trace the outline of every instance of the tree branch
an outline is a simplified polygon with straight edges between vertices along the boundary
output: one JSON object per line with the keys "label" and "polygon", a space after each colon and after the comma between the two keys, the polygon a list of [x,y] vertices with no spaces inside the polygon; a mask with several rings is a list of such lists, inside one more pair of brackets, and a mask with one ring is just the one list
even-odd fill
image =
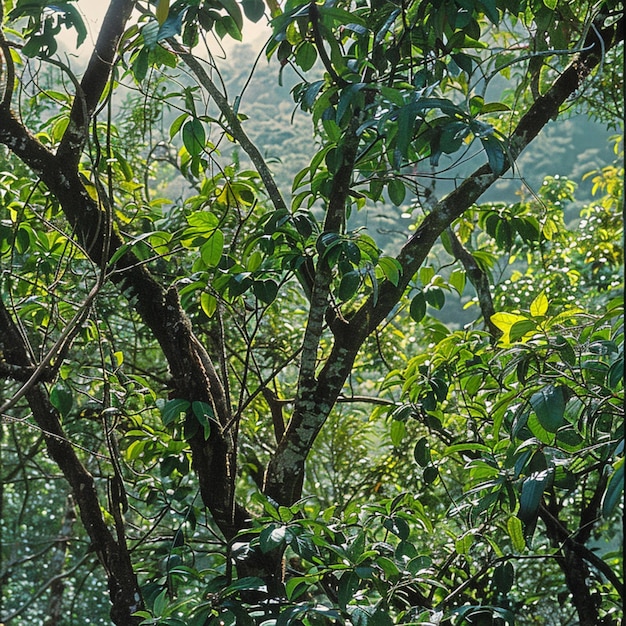
{"label": "tree branch", "polygon": [[380,285],[377,302],[371,296],[361,307],[350,321],[350,328],[355,341],[362,342],[394,308],[414,275],[425,260],[432,246],[443,232],[474,203],[512,166],[514,162],[551,119],[555,117],[566,100],[576,93],[595,67],[601,62],[606,51],[623,40],[623,16],[618,21],[606,27],[601,24],[591,30],[580,52],[574,58],[548,91],[534,102],[520,121],[509,140],[509,159],[502,174],[495,174],[488,164],[483,165],[463,181],[461,185],[435,205],[396,257],[403,269],[397,287],[388,281]]}
{"label": "tree branch", "polygon": [[[189,319],[181,307],[175,288],[167,289],[157,282],[147,269],[132,252],[127,251],[117,260],[113,267],[107,268],[108,261],[123,245],[121,238],[110,226],[110,213],[88,194],[72,161],[53,154],[37,141],[6,107],[0,106],[0,142],[4,144],[38,175],[59,202],[65,215],[91,259],[106,275],[133,303],[136,310],[161,346],[172,375],[173,397],[194,401],[206,402],[213,407],[217,422],[223,427],[230,423],[231,415],[230,404],[219,377],[207,352],[193,333]],[[224,429],[212,428],[207,442],[200,431],[188,439],[192,450],[193,466],[198,476],[202,498],[224,535],[229,539],[250,522],[247,510],[234,504],[235,449],[232,434]]]}
{"label": "tree branch", "polygon": [[[40,383],[34,383],[25,394],[36,424],[42,429],[50,456],[59,467],[70,485],[80,512],[81,520],[104,568],[107,575],[111,604],[111,617],[114,623],[123,626],[139,624],[140,619],[133,617],[134,613],[142,608],[142,601],[139,587],[126,546],[116,541],[105,523],[93,477],[81,462],[62,428],[58,412],[52,405],[45,389]],[[24,367],[34,367],[21,334],[11,318],[1,298],[0,300],[0,344],[5,353],[10,355],[10,360]]]}
{"label": "tree branch", "polygon": [[108,81],[110,77],[119,43],[126,24],[136,3],[136,0],[112,0],[106,13],[92,54],[78,91],[75,95],[70,115],[70,121],[58,148],[57,153],[60,158],[75,166],[77,165],[83,148],[88,138],[88,129],[93,115]]}
{"label": "tree branch", "polygon": [[460,261],[464,268],[470,281],[475,289],[485,325],[492,337],[496,339],[503,334],[491,320],[491,318],[495,313],[492,297],[491,297],[489,280],[487,275],[478,264],[472,254],[462,244],[450,226],[447,231],[451,244],[453,255]]}
{"label": "tree branch", "polygon": [[[487,163],[466,179],[458,188],[436,204],[396,257],[403,269],[397,286],[386,280],[380,285],[377,298],[371,295],[348,322],[337,318],[331,322],[335,340],[330,354],[306,400],[306,405],[296,409],[266,473],[266,493],[280,503],[291,504],[300,497],[306,456],[338,397],[360,348],[366,338],[392,311],[439,236],[479,198],[503,174],[495,174]],[[623,39],[623,16],[619,21],[605,28],[594,29],[594,33],[549,90],[534,103],[520,121],[510,140],[509,152],[512,160],[505,165],[508,170],[512,163],[555,115],[568,98],[577,91],[608,49]]]}
{"label": "tree branch", "polygon": [[[227,100],[215,84],[197,58],[174,39],[170,39],[168,42],[174,52],[181,58],[210,96],[215,102],[222,115],[230,133],[249,157],[260,176],[272,204],[277,211],[284,210],[289,210],[272,174],[260,151],[247,135],[237,115]],[[311,258],[307,257],[304,262],[302,269],[297,272],[297,276],[308,298],[311,294],[313,270]]]}
{"label": "tree branch", "polygon": [[[304,463],[314,440],[329,414],[340,392],[347,373],[342,372],[343,377],[328,387],[324,368],[316,381],[316,371],[319,345],[328,306],[329,293],[333,271],[322,251],[319,256],[315,272],[309,312],[305,331],[294,411],[275,453],[267,467],[264,492],[281,504],[289,505],[300,498],[304,476]],[[342,162],[333,178],[324,225],[324,233],[340,233],[345,226],[345,215],[359,142],[357,131],[359,120],[356,115],[350,124],[341,148],[343,155]],[[329,359],[326,364],[334,373],[335,363]]]}

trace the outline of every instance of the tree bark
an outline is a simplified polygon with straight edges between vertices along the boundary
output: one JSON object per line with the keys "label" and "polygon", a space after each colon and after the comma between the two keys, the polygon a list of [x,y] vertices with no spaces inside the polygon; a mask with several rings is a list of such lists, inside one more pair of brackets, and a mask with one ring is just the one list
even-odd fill
{"label": "tree bark", "polygon": [[66,509],[63,524],[59,534],[49,566],[49,572],[55,578],[50,585],[50,593],[47,611],[43,626],[57,626],[62,619],[63,597],[65,586],[63,575],[66,557],[70,541],[73,526],[76,519],[76,514],[74,508],[73,496],[68,495],[66,502]]}
{"label": "tree bark", "polygon": [[503,173],[495,174],[487,163],[475,171],[454,191],[438,202],[424,219],[396,257],[402,268],[402,274],[397,285],[385,280],[379,287],[377,296],[370,296],[349,320],[335,318],[331,325],[334,337],[334,344],[307,401],[309,405],[306,412],[294,413],[287,427],[283,438],[269,464],[266,475],[267,493],[284,505],[292,504],[300,498],[306,458],[317,435],[333,407],[350,372],[355,358],[364,341],[392,311],[401,298],[410,281],[423,263],[440,235],[512,166],[514,161],[558,112],[567,99],[578,90],[592,71],[601,61],[607,50],[623,40],[623,17],[606,27],[601,23],[595,24],[579,52],[548,91],[535,102],[521,119],[508,141],[510,158]]}
{"label": "tree bark", "polygon": [[117,11],[127,17],[134,3],[127,0],[114,0],[106,15],[101,36],[72,108],[73,123],[69,125],[57,154],[52,153],[33,137],[11,111],[7,102],[0,105],[0,142],[4,144],[38,175],[58,201],[77,237],[96,266],[134,303],[134,307],[159,343],[168,362],[172,379],[171,397],[209,403],[213,408],[216,420],[208,441],[200,431],[189,438],[194,469],[198,476],[202,499],[226,538],[230,539],[250,522],[246,509],[234,503],[235,446],[231,432],[223,428],[232,423],[230,405],[219,377],[208,354],[194,334],[174,288],[168,289],[159,284],[134,254],[127,252],[110,268],[107,263],[124,244],[113,228],[111,214],[113,200],[102,193],[98,202],[91,197],[79,177],[76,158],[84,146],[84,136],[91,120],[86,114],[92,113],[110,75],[113,51],[123,31],[124,21],[120,19]]}
{"label": "tree bark", "polygon": [[[131,626],[140,622],[133,614],[142,608],[143,604],[139,586],[126,545],[117,542],[104,520],[93,476],[84,467],[62,427],[59,414],[51,403],[43,383],[35,383],[26,392],[26,397],[36,423],[41,430],[50,456],[59,467],[70,486],[79,510],[81,520],[91,541],[92,546],[104,568],[108,581],[112,621],[119,626]],[[33,365],[23,338],[0,297],[0,346],[7,361],[23,367],[32,367]]]}

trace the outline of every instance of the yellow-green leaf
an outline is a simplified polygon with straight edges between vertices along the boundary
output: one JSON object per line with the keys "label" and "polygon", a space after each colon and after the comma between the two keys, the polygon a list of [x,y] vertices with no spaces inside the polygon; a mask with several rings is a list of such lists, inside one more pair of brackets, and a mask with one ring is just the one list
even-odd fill
{"label": "yellow-green leaf", "polygon": [[530,306],[530,312],[532,317],[544,317],[548,309],[549,302],[547,297],[543,291],[533,300]]}
{"label": "yellow-green leaf", "polygon": [[212,295],[203,291],[200,298],[201,307],[204,313],[210,318],[212,317],[217,307],[217,302],[216,298]]}
{"label": "yellow-green leaf", "polygon": [[522,315],[505,312],[499,312],[491,316],[491,320],[494,325],[504,333],[501,339],[502,344],[511,344],[510,335],[511,328],[518,322],[526,321],[528,318]]}
{"label": "yellow-green leaf", "polygon": [[158,0],[156,11],[156,18],[160,26],[166,21],[169,14],[169,0]]}

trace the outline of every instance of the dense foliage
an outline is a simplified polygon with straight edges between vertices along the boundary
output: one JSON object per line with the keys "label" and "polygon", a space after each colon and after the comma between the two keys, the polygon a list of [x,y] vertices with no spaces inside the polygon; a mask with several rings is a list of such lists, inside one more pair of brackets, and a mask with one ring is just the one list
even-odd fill
{"label": "dense foliage", "polygon": [[[623,147],[619,134],[610,140],[608,161],[603,139],[568,173],[534,147],[551,122],[584,115],[614,133],[623,119],[623,5],[613,0],[597,3],[544,0],[349,1],[111,0],[99,31],[91,37],[75,1],[6,0],[2,7],[0,117],[0,621],[7,624],[107,624],[315,626],[619,624],[623,618]],[[234,51],[223,58],[221,42],[243,39],[244,23],[265,20],[271,25],[261,88],[247,79],[263,61]],[[542,164],[543,181],[529,184],[522,163],[531,157]],[[290,86],[292,104],[278,103],[268,79]],[[564,134],[570,150],[583,153],[582,141]]]}

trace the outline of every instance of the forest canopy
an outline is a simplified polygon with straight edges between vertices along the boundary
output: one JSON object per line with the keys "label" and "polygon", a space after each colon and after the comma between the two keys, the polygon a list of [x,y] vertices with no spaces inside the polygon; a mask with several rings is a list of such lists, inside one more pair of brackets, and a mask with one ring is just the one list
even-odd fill
{"label": "forest canopy", "polygon": [[[623,621],[623,100],[623,3],[550,0],[110,0],[96,32],[90,32],[89,8],[73,0],[4,0],[0,13],[0,622],[12,626],[90,624],[186,626],[617,625]],[[270,34],[259,56],[246,45],[250,23],[268,24]]]}

